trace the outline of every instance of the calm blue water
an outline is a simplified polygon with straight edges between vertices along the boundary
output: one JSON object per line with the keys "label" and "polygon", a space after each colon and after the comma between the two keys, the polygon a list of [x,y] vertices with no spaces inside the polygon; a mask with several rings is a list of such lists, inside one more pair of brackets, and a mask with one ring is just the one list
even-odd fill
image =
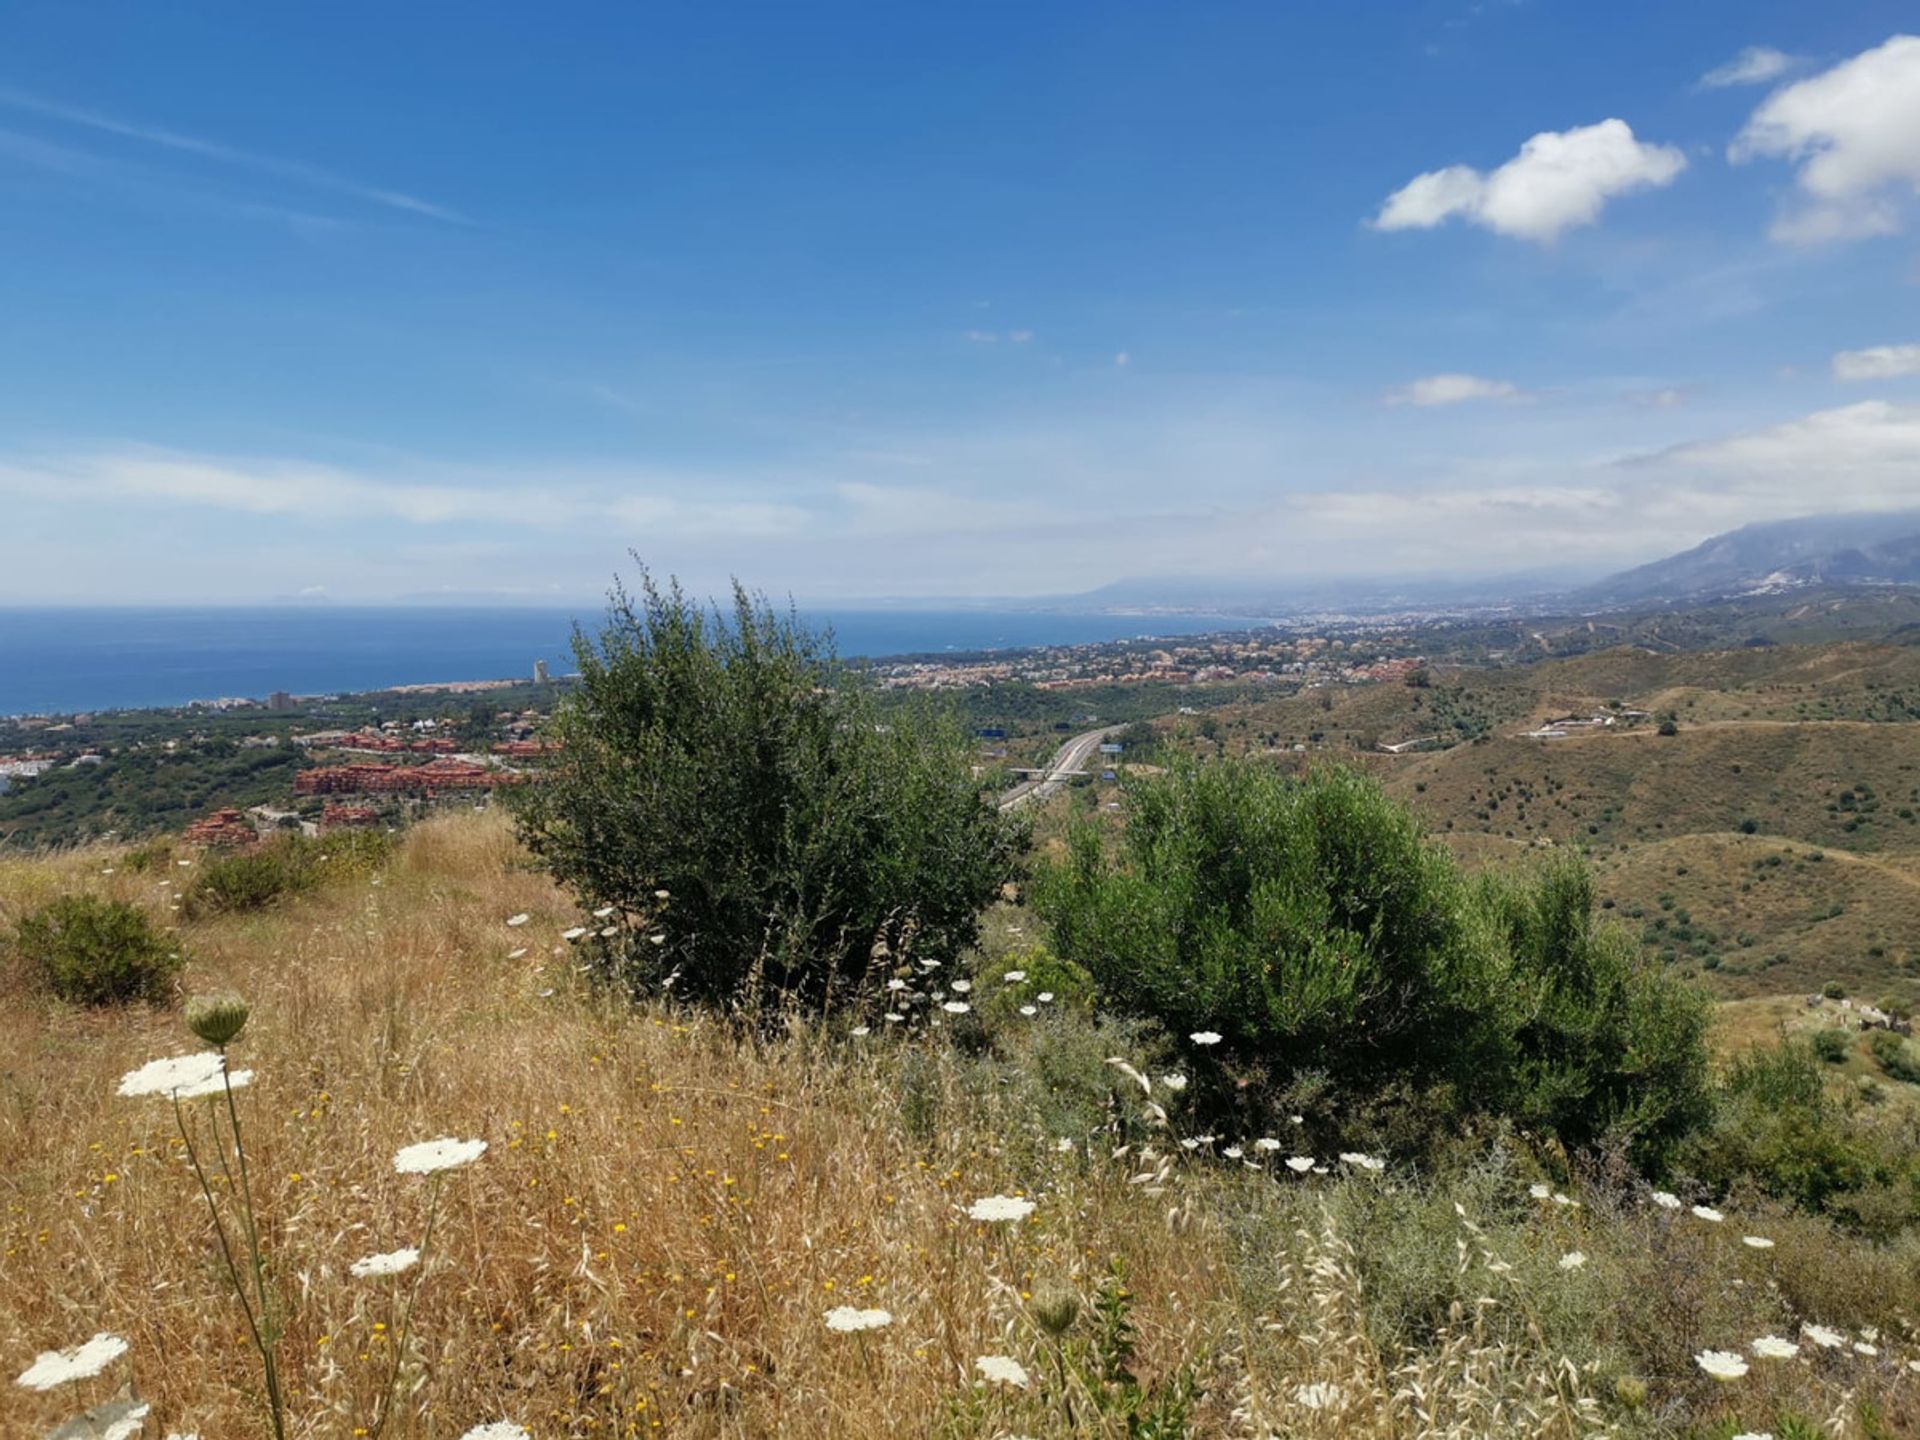
{"label": "calm blue water", "polygon": [[[556,676],[572,668],[569,639],[575,612],[525,609],[290,607],[282,608],[0,609],[0,715],[171,705],[227,696],[263,697],[275,689],[305,694],[366,690],[407,683],[531,676],[534,660],[545,658]],[[1144,635],[1176,635],[1253,627],[1257,622],[1245,618],[974,611],[824,610],[807,613],[809,623],[833,626],[841,654],[851,657],[1095,642]],[[593,609],[579,614],[591,631],[601,614]]]}

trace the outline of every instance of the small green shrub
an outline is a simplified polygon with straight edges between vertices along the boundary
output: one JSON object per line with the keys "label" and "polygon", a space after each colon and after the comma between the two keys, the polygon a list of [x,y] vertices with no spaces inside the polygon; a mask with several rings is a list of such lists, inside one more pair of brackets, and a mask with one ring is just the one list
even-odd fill
{"label": "small green shrub", "polygon": [[155,1004],[165,999],[184,961],[176,944],[154,926],[144,911],[126,902],[79,894],[62,896],[19,921],[13,940],[15,950],[31,969],[43,977],[55,995],[70,1003],[102,1006],[142,1000]]}
{"label": "small green shrub", "polygon": [[1828,1214],[1846,1227],[1877,1237],[1889,1237],[1920,1220],[1920,1158],[1910,1123],[1877,1115],[1872,1107],[1848,1104],[1829,1087],[1824,1065],[1810,1044],[1796,1041],[1740,1056],[1729,1069],[1719,1090],[1712,1123],[1689,1140],[1677,1157],[1677,1166],[1723,1194],[1744,1185],[1811,1211]]}
{"label": "small green shrub", "polygon": [[1826,1028],[1813,1032],[1809,1037],[1809,1044],[1814,1054],[1823,1061],[1830,1064],[1838,1064],[1845,1060],[1851,1048],[1850,1037],[1846,1031],[1836,1028]]}
{"label": "small green shrub", "polygon": [[362,878],[374,872],[390,858],[394,840],[387,832],[354,830],[318,839],[292,834],[276,837],[254,850],[222,855],[209,855],[201,861],[183,897],[183,912],[189,919],[260,909],[325,882]]}
{"label": "small green shrub", "polygon": [[1889,1078],[1907,1083],[1920,1084],[1920,1048],[1892,1031],[1881,1030],[1874,1032],[1869,1041],[1869,1048],[1879,1066]]}

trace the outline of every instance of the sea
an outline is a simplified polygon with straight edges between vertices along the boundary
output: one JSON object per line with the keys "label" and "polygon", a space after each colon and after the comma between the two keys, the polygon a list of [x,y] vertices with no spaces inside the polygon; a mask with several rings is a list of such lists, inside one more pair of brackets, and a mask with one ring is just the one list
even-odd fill
{"label": "sea", "polygon": [[[262,699],[275,690],[305,696],[371,690],[398,685],[532,676],[535,660],[544,660],[556,677],[573,669],[571,638],[576,619],[591,632],[604,617],[596,609],[327,606],[226,608],[0,608],[0,716],[173,706],[232,697]],[[1078,644],[1258,628],[1264,621],[1243,616],[902,608],[801,610],[803,623],[832,630],[841,656],[869,658]]]}

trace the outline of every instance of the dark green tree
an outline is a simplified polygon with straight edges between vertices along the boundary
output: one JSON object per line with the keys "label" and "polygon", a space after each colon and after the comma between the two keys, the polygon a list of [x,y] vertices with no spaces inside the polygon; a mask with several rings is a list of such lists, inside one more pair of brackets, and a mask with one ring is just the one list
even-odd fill
{"label": "dark green tree", "polygon": [[1071,835],[1067,859],[1037,876],[1035,895],[1061,958],[1087,970],[1109,1009],[1160,1022],[1190,1054],[1196,1073],[1215,1072],[1230,1097],[1320,1076],[1351,1101],[1410,1094],[1431,1118],[1497,1113],[1579,1145],[1619,1134],[1650,1162],[1705,1114],[1704,1002],[1646,961],[1623,934],[1593,922],[1591,883],[1572,861],[1530,877],[1465,882],[1447,852],[1426,842],[1414,818],[1359,774],[1328,767],[1297,780],[1251,761],[1216,761],[1129,784],[1129,824],[1114,847],[1090,824]]}
{"label": "dark green tree", "polygon": [[761,1016],[787,1006],[822,1010],[875,994],[890,969],[910,959],[954,960],[976,937],[979,914],[1013,873],[1026,833],[977,790],[963,733],[949,718],[925,706],[876,708],[870,691],[836,660],[831,641],[735,585],[731,615],[690,602],[675,581],[662,590],[642,569],[638,597],[618,587],[598,640],[575,631],[579,686],[558,708],[550,735],[561,747],[539,782],[523,787],[514,801],[522,841],[589,907],[615,906],[624,922],[607,962],[631,985],[671,984],[675,994]]}

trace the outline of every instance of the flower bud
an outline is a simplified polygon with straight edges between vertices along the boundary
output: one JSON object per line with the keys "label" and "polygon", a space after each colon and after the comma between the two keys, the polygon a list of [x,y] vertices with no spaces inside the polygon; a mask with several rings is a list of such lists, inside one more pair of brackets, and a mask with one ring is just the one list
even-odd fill
{"label": "flower bud", "polygon": [[186,1023],[191,1032],[203,1041],[221,1049],[239,1035],[248,1020],[250,1011],[247,1002],[236,993],[226,992],[209,996],[197,996],[190,999],[186,1008]]}
{"label": "flower bud", "polygon": [[1067,1287],[1051,1286],[1039,1293],[1032,1302],[1032,1310],[1035,1320],[1048,1335],[1057,1339],[1065,1334],[1075,1323],[1080,1309],[1081,1301],[1077,1293]]}

